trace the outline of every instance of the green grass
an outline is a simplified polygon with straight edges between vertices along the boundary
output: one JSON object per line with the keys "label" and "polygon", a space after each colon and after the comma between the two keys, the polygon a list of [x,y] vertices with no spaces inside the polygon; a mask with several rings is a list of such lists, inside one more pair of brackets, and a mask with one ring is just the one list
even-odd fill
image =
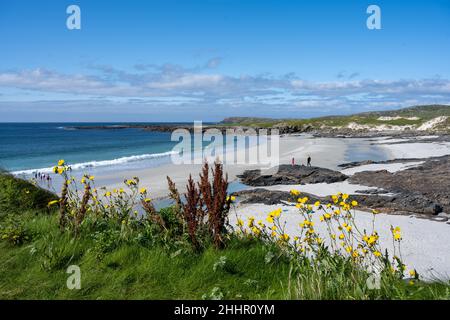
{"label": "green grass", "polygon": [[25,211],[37,209],[38,210],[46,208],[48,202],[57,198],[55,195],[34,185],[27,181],[15,178],[10,174],[0,171],[0,217],[11,211],[17,214],[20,214]]}
{"label": "green grass", "polygon": [[[11,218],[21,222],[21,228],[30,237],[19,245],[0,240],[0,299],[198,299],[214,297],[228,299],[450,299],[449,285],[442,283],[429,284],[419,282],[412,287],[402,280],[383,278],[381,290],[369,290],[366,285],[367,273],[354,267],[351,262],[342,258],[328,256],[320,260],[320,264],[313,264],[308,260],[299,261],[290,259],[274,244],[232,236],[225,249],[219,250],[208,244],[202,252],[194,252],[187,242],[175,242],[157,235],[150,236],[142,226],[125,235],[120,231],[122,227],[109,222],[97,224],[85,223],[78,238],[67,232],[62,233],[58,227],[57,212],[45,209],[45,203],[27,202],[16,207],[16,202],[8,198],[15,193],[11,188],[0,189],[0,195],[6,214],[0,216],[0,230]],[[9,176],[1,175],[0,182],[29,189],[34,193],[32,199],[50,199],[55,196]],[[69,290],[66,286],[67,277],[66,270],[69,265],[78,265],[81,269],[81,290]]]}

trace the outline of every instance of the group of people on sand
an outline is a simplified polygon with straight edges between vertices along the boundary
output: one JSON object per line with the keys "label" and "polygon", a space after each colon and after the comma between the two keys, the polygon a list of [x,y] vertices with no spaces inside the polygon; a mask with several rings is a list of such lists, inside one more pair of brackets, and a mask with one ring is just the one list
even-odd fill
{"label": "group of people on sand", "polygon": [[[307,166],[311,166],[311,156],[308,155],[307,160]],[[296,165],[295,164],[295,159],[293,156],[292,161],[292,166]]]}
{"label": "group of people on sand", "polygon": [[51,178],[50,174],[47,174],[39,172],[34,172],[34,177],[37,182],[44,183],[46,182],[49,187],[51,183],[52,182],[52,178]]}

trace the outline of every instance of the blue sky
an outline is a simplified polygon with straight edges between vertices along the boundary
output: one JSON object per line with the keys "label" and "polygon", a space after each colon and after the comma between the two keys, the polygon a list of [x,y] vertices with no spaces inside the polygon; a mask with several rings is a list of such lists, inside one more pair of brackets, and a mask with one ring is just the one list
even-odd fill
{"label": "blue sky", "polygon": [[[450,1],[358,1],[217,0],[81,1],[30,1],[0,1],[0,121],[214,121],[230,116],[306,117],[389,109],[427,103],[450,103]],[[73,3],[81,8],[81,30],[67,30],[66,25],[66,7]],[[382,30],[370,30],[366,28],[367,8],[371,3],[381,7]]]}

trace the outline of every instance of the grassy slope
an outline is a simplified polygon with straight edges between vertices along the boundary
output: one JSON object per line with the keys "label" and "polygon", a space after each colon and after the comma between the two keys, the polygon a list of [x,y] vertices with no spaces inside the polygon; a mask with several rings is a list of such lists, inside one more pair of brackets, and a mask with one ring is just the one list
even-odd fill
{"label": "grassy slope", "polygon": [[[383,283],[382,290],[368,290],[365,285],[366,274],[353,268],[344,261],[322,268],[302,267],[298,284],[296,272],[291,270],[291,263],[272,246],[254,241],[234,238],[226,249],[218,251],[210,247],[199,253],[194,253],[182,246],[169,249],[166,242],[150,245],[133,241],[122,241],[99,257],[92,232],[83,232],[76,240],[68,233],[61,233],[58,228],[57,214],[43,209],[44,203],[27,203],[19,208],[10,196],[16,193],[0,188],[0,198],[3,204],[2,210],[21,220],[25,229],[33,238],[21,245],[14,245],[0,240],[0,299],[189,299],[201,299],[203,294],[209,294],[216,286],[225,298],[262,299],[312,298],[317,299],[345,299],[388,298],[397,299],[450,298],[449,286],[444,284],[417,284],[411,287],[402,281]],[[66,268],[73,264],[79,265],[82,273],[82,290],[68,290],[66,286]],[[19,180],[11,182],[11,176],[0,175],[0,183],[11,183],[31,191],[35,197],[47,200],[48,193]],[[225,266],[214,271],[214,265],[224,256],[228,258]],[[265,261],[269,251],[276,255],[270,262]],[[0,219],[0,226],[7,220],[4,214]]]}
{"label": "grassy slope", "polygon": [[[224,120],[224,125],[239,125],[259,127],[269,127],[281,123],[285,123],[291,125],[310,125],[317,128],[323,125],[329,127],[334,127],[345,126],[352,122],[364,125],[380,125],[384,124],[391,125],[420,125],[425,122],[439,116],[450,116],[450,106],[440,105],[431,105],[429,106],[419,106],[390,111],[370,112],[357,114],[346,116],[330,116],[307,119],[279,119],[257,118],[251,118],[237,117]],[[419,120],[397,119],[398,120],[382,121],[377,119],[382,116],[388,116],[393,117],[398,116],[407,118],[410,117],[419,117]],[[445,124],[448,128],[449,123]]]}

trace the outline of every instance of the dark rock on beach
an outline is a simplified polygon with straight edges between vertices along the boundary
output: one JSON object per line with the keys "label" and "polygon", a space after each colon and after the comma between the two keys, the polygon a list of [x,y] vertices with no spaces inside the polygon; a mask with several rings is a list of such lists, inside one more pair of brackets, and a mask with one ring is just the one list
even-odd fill
{"label": "dark rock on beach", "polygon": [[405,207],[411,207],[407,204],[416,205],[417,209],[422,208],[423,213],[437,214],[443,211],[450,212],[450,155],[442,157],[428,160],[422,165],[393,173],[384,170],[378,171],[368,171],[356,173],[348,179],[352,183],[359,184],[381,188],[392,193],[396,194],[396,198],[403,198]]}
{"label": "dark rock on beach", "polygon": [[243,174],[239,176],[244,184],[252,186],[268,186],[280,184],[289,184],[287,185],[298,184],[325,183],[332,183],[346,180],[348,177],[340,172],[318,167],[312,167],[297,165],[280,165],[275,173],[271,174],[266,174],[260,170],[246,170]]}
{"label": "dark rock on beach", "polygon": [[[233,194],[239,197],[239,201],[244,204],[259,203],[263,204],[270,205],[280,204],[284,202],[289,202],[296,201],[290,193],[290,192],[270,190],[259,188],[255,189],[247,190],[240,191]],[[302,193],[301,195],[302,197],[307,196],[310,201],[314,202],[318,200],[321,201],[325,201],[327,198],[318,197],[312,194]]]}
{"label": "dark rock on beach", "polygon": [[[435,215],[443,211],[442,205],[419,194],[407,194],[391,196],[369,195],[364,195],[356,194],[350,196],[350,199],[358,201],[360,209],[369,211],[372,209],[376,209],[386,213],[399,214],[410,214],[412,213],[428,215]],[[295,202],[290,192],[263,189],[259,188],[257,189],[245,190],[234,193],[233,195],[238,196],[241,204],[249,204],[258,203],[268,205],[272,205],[281,204],[287,202]],[[313,203],[316,201],[323,203],[331,203],[331,197],[321,197],[311,194],[302,192],[301,197],[307,196],[309,199],[308,203]]]}
{"label": "dark rock on beach", "polygon": [[[374,190],[364,190],[351,195],[351,199],[358,201],[360,209],[367,210],[376,209],[386,213],[399,214],[420,214],[426,216],[433,216],[443,212],[450,213],[450,156],[444,156],[429,159],[419,166],[392,173],[385,170],[359,172],[348,178],[349,183],[364,185],[378,188]],[[254,186],[266,186],[278,184],[299,184],[324,182],[329,183],[346,180],[347,176],[343,175],[338,172],[322,168],[284,165],[277,173],[270,175],[264,175],[258,170],[252,170],[244,172],[242,179],[244,183]],[[236,193],[243,203],[261,203],[271,205],[289,201],[292,197],[289,192],[277,191],[262,189],[251,189]],[[314,195],[301,193],[310,198],[310,203],[318,200],[324,203],[331,202],[330,197],[319,197]]]}

